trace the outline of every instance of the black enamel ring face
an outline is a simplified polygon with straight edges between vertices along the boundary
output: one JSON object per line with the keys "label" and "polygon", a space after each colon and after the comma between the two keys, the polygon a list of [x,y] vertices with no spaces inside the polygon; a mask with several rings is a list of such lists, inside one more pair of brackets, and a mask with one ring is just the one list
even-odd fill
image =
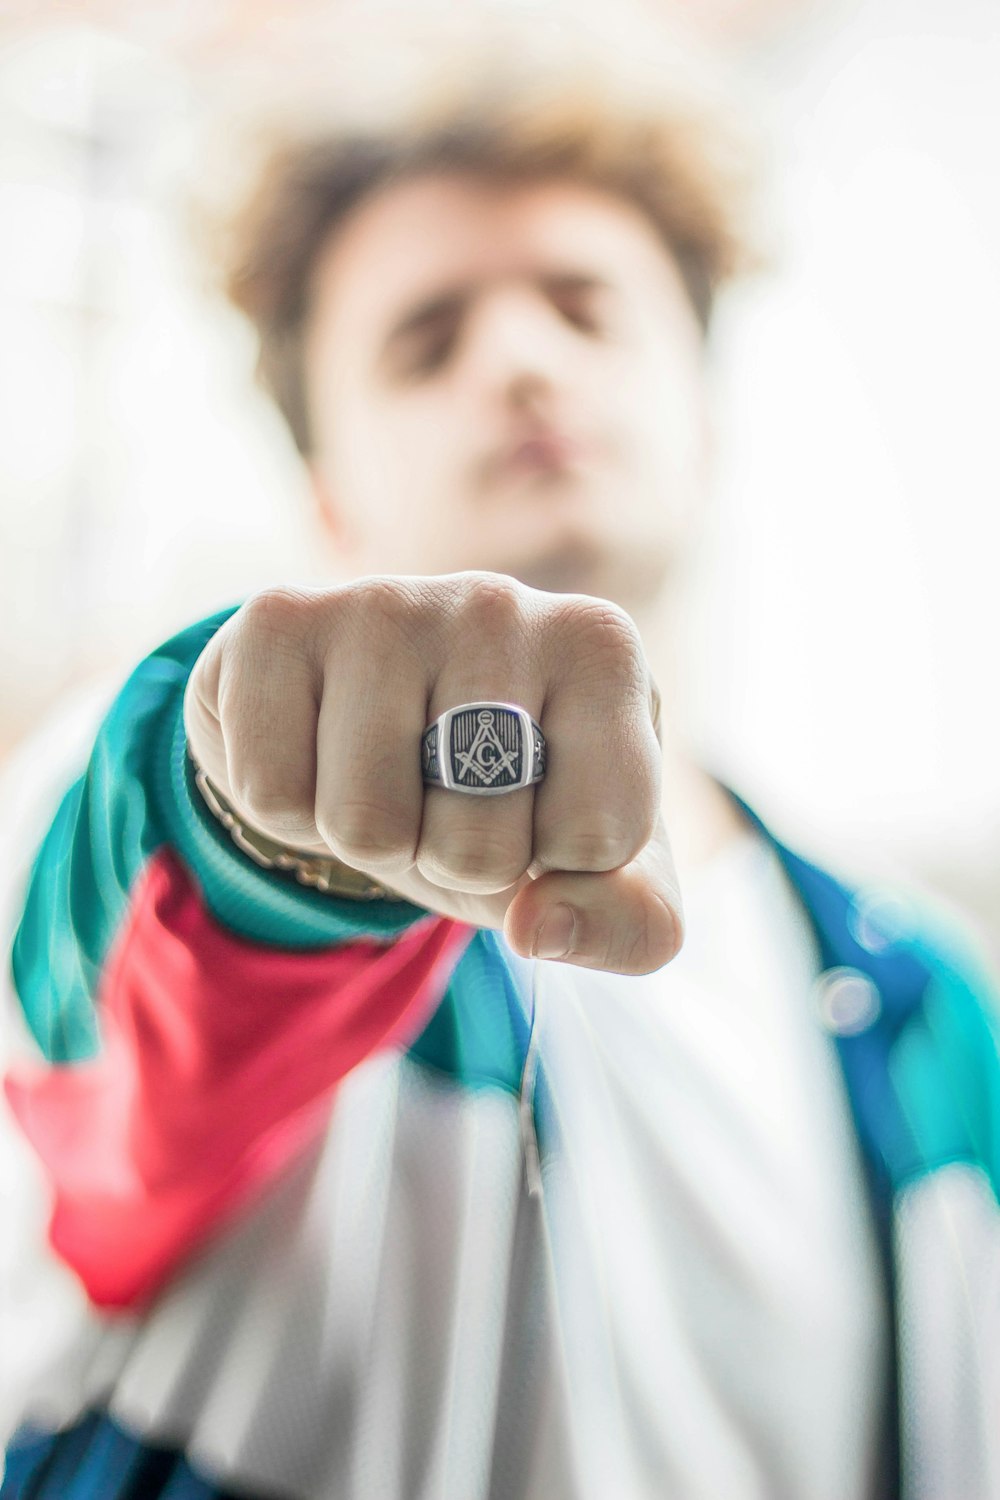
{"label": "black enamel ring face", "polygon": [[498,795],[540,782],[545,774],[546,744],[541,729],[525,709],[508,703],[478,702],[450,708],[424,731],[422,742],[422,765],[424,783],[475,795]]}

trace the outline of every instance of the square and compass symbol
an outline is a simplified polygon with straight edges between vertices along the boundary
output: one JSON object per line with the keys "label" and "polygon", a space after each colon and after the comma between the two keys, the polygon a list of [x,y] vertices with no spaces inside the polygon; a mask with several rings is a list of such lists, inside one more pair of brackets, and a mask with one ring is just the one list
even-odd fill
{"label": "square and compass symbol", "polygon": [[450,789],[484,795],[514,790],[541,780],[544,773],[546,758],[544,736],[527,711],[517,705],[491,702],[467,703],[447,711],[425,730],[422,740],[422,764],[424,780]]}
{"label": "square and compass symbol", "polygon": [[451,723],[450,746],[453,779],[459,785],[485,787],[518,786],[522,781],[523,742],[521,716],[514,711],[497,706],[475,709],[466,709],[455,715]]}

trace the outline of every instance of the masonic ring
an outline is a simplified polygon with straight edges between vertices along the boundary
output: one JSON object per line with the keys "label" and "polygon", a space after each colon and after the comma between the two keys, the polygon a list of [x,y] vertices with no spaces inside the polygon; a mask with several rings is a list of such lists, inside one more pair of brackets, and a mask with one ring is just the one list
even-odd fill
{"label": "masonic ring", "polygon": [[545,775],[547,743],[540,727],[525,709],[509,703],[477,702],[459,705],[444,712],[424,730],[422,738],[422,766],[424,783],[475,795],[498,795],[539,783]]}

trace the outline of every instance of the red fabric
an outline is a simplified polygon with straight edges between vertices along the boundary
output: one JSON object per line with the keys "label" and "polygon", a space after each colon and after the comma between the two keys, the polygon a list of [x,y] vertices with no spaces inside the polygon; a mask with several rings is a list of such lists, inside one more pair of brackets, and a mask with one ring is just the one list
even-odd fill
{"label": "red fabric", "polygon": [[19,1070],[5,1085],[11,1107],[46,1168],[55,1197],[49,1233],[54,1250],[79,1274],[93,1303],[105,1307],[133,1307],[147,1300],[208,1233],[273,1182],[326,1127],[337,1082],[377,1048],[408,1045],[428,1023],[473,928],[431,916],[388,945],[366,940],[316,952],[269,948],[230,934],[211,917],[183,864],[165,848],[145,868],[121,934],[109,954],[97,996],[103,1047],[99,1056],[81,1063]]}

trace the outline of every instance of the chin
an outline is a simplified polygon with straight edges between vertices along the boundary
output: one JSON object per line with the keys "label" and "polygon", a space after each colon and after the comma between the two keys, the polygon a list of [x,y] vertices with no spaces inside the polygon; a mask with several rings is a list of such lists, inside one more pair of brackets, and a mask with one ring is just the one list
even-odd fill
{"label": "chin", "polygon": [[512,557],[505,562],[488,564],[491,570],[507,573],[526,585],[546,592],[583,594],[608,599],[629,611],[646,606],[662,592],[668,577],[668,560],[649,548],[611,553],[604,547],[578,538],[530,556]]}

